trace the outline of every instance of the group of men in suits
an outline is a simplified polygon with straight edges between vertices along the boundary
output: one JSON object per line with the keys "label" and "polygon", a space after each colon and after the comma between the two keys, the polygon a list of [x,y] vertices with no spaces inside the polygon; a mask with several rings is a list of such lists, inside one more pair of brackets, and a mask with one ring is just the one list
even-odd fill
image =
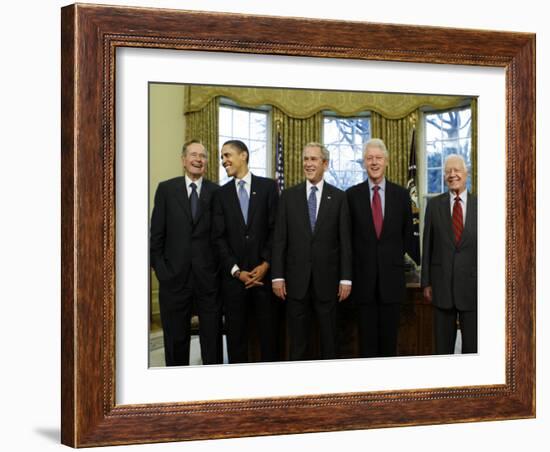
{"label": "group of men in suits", "polygon": [[[183,146],[182,161],[185,175],[158,184],[151,222],[151,264],[159,280],[159,300],[165,345],[166,366],[189,364],[190,320],[193,305],[198,314],[202,362],[206,364],[222,363],[221,331],[223,315],[229,363],[248,362],[248,324],[253,320],[258,334],[262,361],[280,361],[280,318],[283,302],[286,306],[290,361],[314,358],[333,359],[338,357],[337,304],[351,297],[356,305],[360,357],[396,356],[401,304],[406,298],[404,255],[413,247],[413,224],[408,191],[385,178],[389,154],[382,139],[370,139],[364,147],[364,165],[369,178],[344,192],[323,180],[330,158],[328,150],[320,143],[308,143],[303,150],[304,182],[283,191],[280,197],[274,180],[254,175],[249,170],[249,150],[241,140],[230,140],[223,144],[221,151],[223,167],[233,179],[221,187],[204,179],[207,159],[206,148],[194,139]],[[475,352],[477,345],[477,311],[476,272],[477,246],[475,198],[463,191],[467,175],[464,161],[455,156],[446,162],[446,180],[450,190],[464,200],[461,217],[453,212],[446,217],[440,198],[453,205],[448,193],[429,201],[424,236],[422,283],[425,295],[436,305],[435,325],[437,353],[452,353],[440,343],[450,343],[456,335],[451,318],[459,316],[462,330],[476,331],[475,339],[464,341],[465,352]],[[318,356],[312,356],[312,325],[315,320],[318,326],[320,344]],[[459,236],[453,227],[461,222]],[[462,286],[461,281],[466,274],[470,279]]]}

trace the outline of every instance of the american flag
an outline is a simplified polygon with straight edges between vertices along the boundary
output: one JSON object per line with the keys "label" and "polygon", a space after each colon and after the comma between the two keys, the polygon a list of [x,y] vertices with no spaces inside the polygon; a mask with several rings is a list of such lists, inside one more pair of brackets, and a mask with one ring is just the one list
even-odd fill
{"label": "american flag", "polygon": [[413,129],[411,141],[409,161],[407,187],[411,201],[411,205],[413,214],[413,226],[414,240],[412,244],[409,256],[419,265],[420,263],[420,243],[419,222],[420,224],[419,215],[419,206],[417,189],[416,184],[416,154],[415,129]]}
{"label": "american flag", "polygon": [[276,148],[276,167],[275,178],[278,186],[279,192],[283,191],[285,187],[284,170],[284,162],[283,147],[281,133],[277,131]]}

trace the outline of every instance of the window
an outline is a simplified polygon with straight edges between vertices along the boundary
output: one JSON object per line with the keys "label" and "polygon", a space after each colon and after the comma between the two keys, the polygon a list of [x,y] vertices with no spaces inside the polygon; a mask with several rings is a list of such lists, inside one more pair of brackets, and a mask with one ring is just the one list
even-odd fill
{"label": "window", "polygon": [[[268,112],[260,110],[251,110],[225,105],[221,105],[219,111],[219,141],[220,147],[225,141],[236,139],[243,141],[247,146],[250,152],[249,159],[249,168],[253,174],[266,177],[269,173],[269,167],[270,157],[268,153]],[[219,177],[219,181],[220,185],[224,184],[231,179],[227,177],[220,158]]]}
{"label": "window", "polygon": [[[439,194],[446,190],[444,178],[444,166],[445,158],[450,154],[458,154],[464,157],[470,176],[471,172],[471,108],[455,109],[443,112],[425,113],[426,156],[426,186],[428,195]],[[469,175],[467,183],[467,189],[471,190],[471,179]]]}
{"label": "window", "polygon": [[370,118],[366,117],[346,118],[331,116],[324,117],[323,134],[323,141],[330,153],[330,162],[328,170],[325,173],[325,180],[343,190],[364,181],[366,177],[366,173],[363,167],[363,158],[362,153],[364,143],[370,139]]}

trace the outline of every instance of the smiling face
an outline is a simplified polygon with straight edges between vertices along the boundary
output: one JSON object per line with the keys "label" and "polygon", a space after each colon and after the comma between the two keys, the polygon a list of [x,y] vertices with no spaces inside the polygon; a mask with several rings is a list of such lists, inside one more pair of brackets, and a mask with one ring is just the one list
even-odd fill
{"label": "smiling face", "polygon": [[207,163],[207,156],[206,151],[203,145],[199,143],[192,143],[187,146],[185,151],[182,155],[182,164],[185,172],[190,179],[197,180],[205,174]]}
{"label": "smiling face", "polygon": [[222,164],[226,171],[228,177],[234,177],[241,179],[247,174],[248,170],[248,162],[247,164],[248,154],[244,151],[240,152],[237,148],[231,145],[226,144],[222,147],[221,152]]}
{"label": "smiling face", "polygon": [[317,146],[305,146],[303,153],[303,165],[305,177],[313,184],[316,184],[322,180],[325,171],[328,167],[328,160],[323,160],[322,150]]}
{"label": "smiling face", "polygon": [[467,178],[467,169],[464,160],[457,156],[450,156],[445,163],[445,180],[450,191],[458,195],[463,192],[466,188]]}
{"label": "smiling face", "polygon": [[387,168],[388,160],[386,154],[379,146],[370,145],[365,149],[364,160],[364,165],[367,171],[369,177],[373,183],[378,184],[381,182],[384,177],[386,166]]}

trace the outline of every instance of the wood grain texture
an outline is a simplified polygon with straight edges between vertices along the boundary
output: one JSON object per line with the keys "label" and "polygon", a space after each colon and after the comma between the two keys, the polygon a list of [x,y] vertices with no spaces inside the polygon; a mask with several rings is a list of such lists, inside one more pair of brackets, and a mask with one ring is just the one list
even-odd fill
{"label": "wood grain texture", "polygon": [[61,439],[64,444],[75,444],[74,436],[75,404],[76,388],[74,384],[75,369],[74,342],[76,338],[76,333],[73,320],[76,310],[73,304],[76,298],[74,294],[74,257],[73,253],[75,249],[74,232],[74,171],[73,164],[75,157],[74,135],[75,121],[74,94],[75,68],[74,51],[75,47],[73,14],[71,9],[63,9],[62,14],[62,28],[61,32],[62,44],[61,58],[62,72],[62,97],[61,169],[62,179],[61,183],[62,251],[61,294],[62,298],[61,345],[61,377],[63,426],[61,434]]}
{"label": "wood grain texture", "polygon": [[[530,34],[289,18],[86,5],[72,5],[62,9],[62,405],[62,442],[74,447],[337,430],[533,417],[535,413],[535,36]],[[115,226],[114,121],[115,51],[117,47],[142,47],[410,62],[506,67],[507,142],[506,157],[506,383],[502,385],[241,400],[117,406],[115,402]]]}

